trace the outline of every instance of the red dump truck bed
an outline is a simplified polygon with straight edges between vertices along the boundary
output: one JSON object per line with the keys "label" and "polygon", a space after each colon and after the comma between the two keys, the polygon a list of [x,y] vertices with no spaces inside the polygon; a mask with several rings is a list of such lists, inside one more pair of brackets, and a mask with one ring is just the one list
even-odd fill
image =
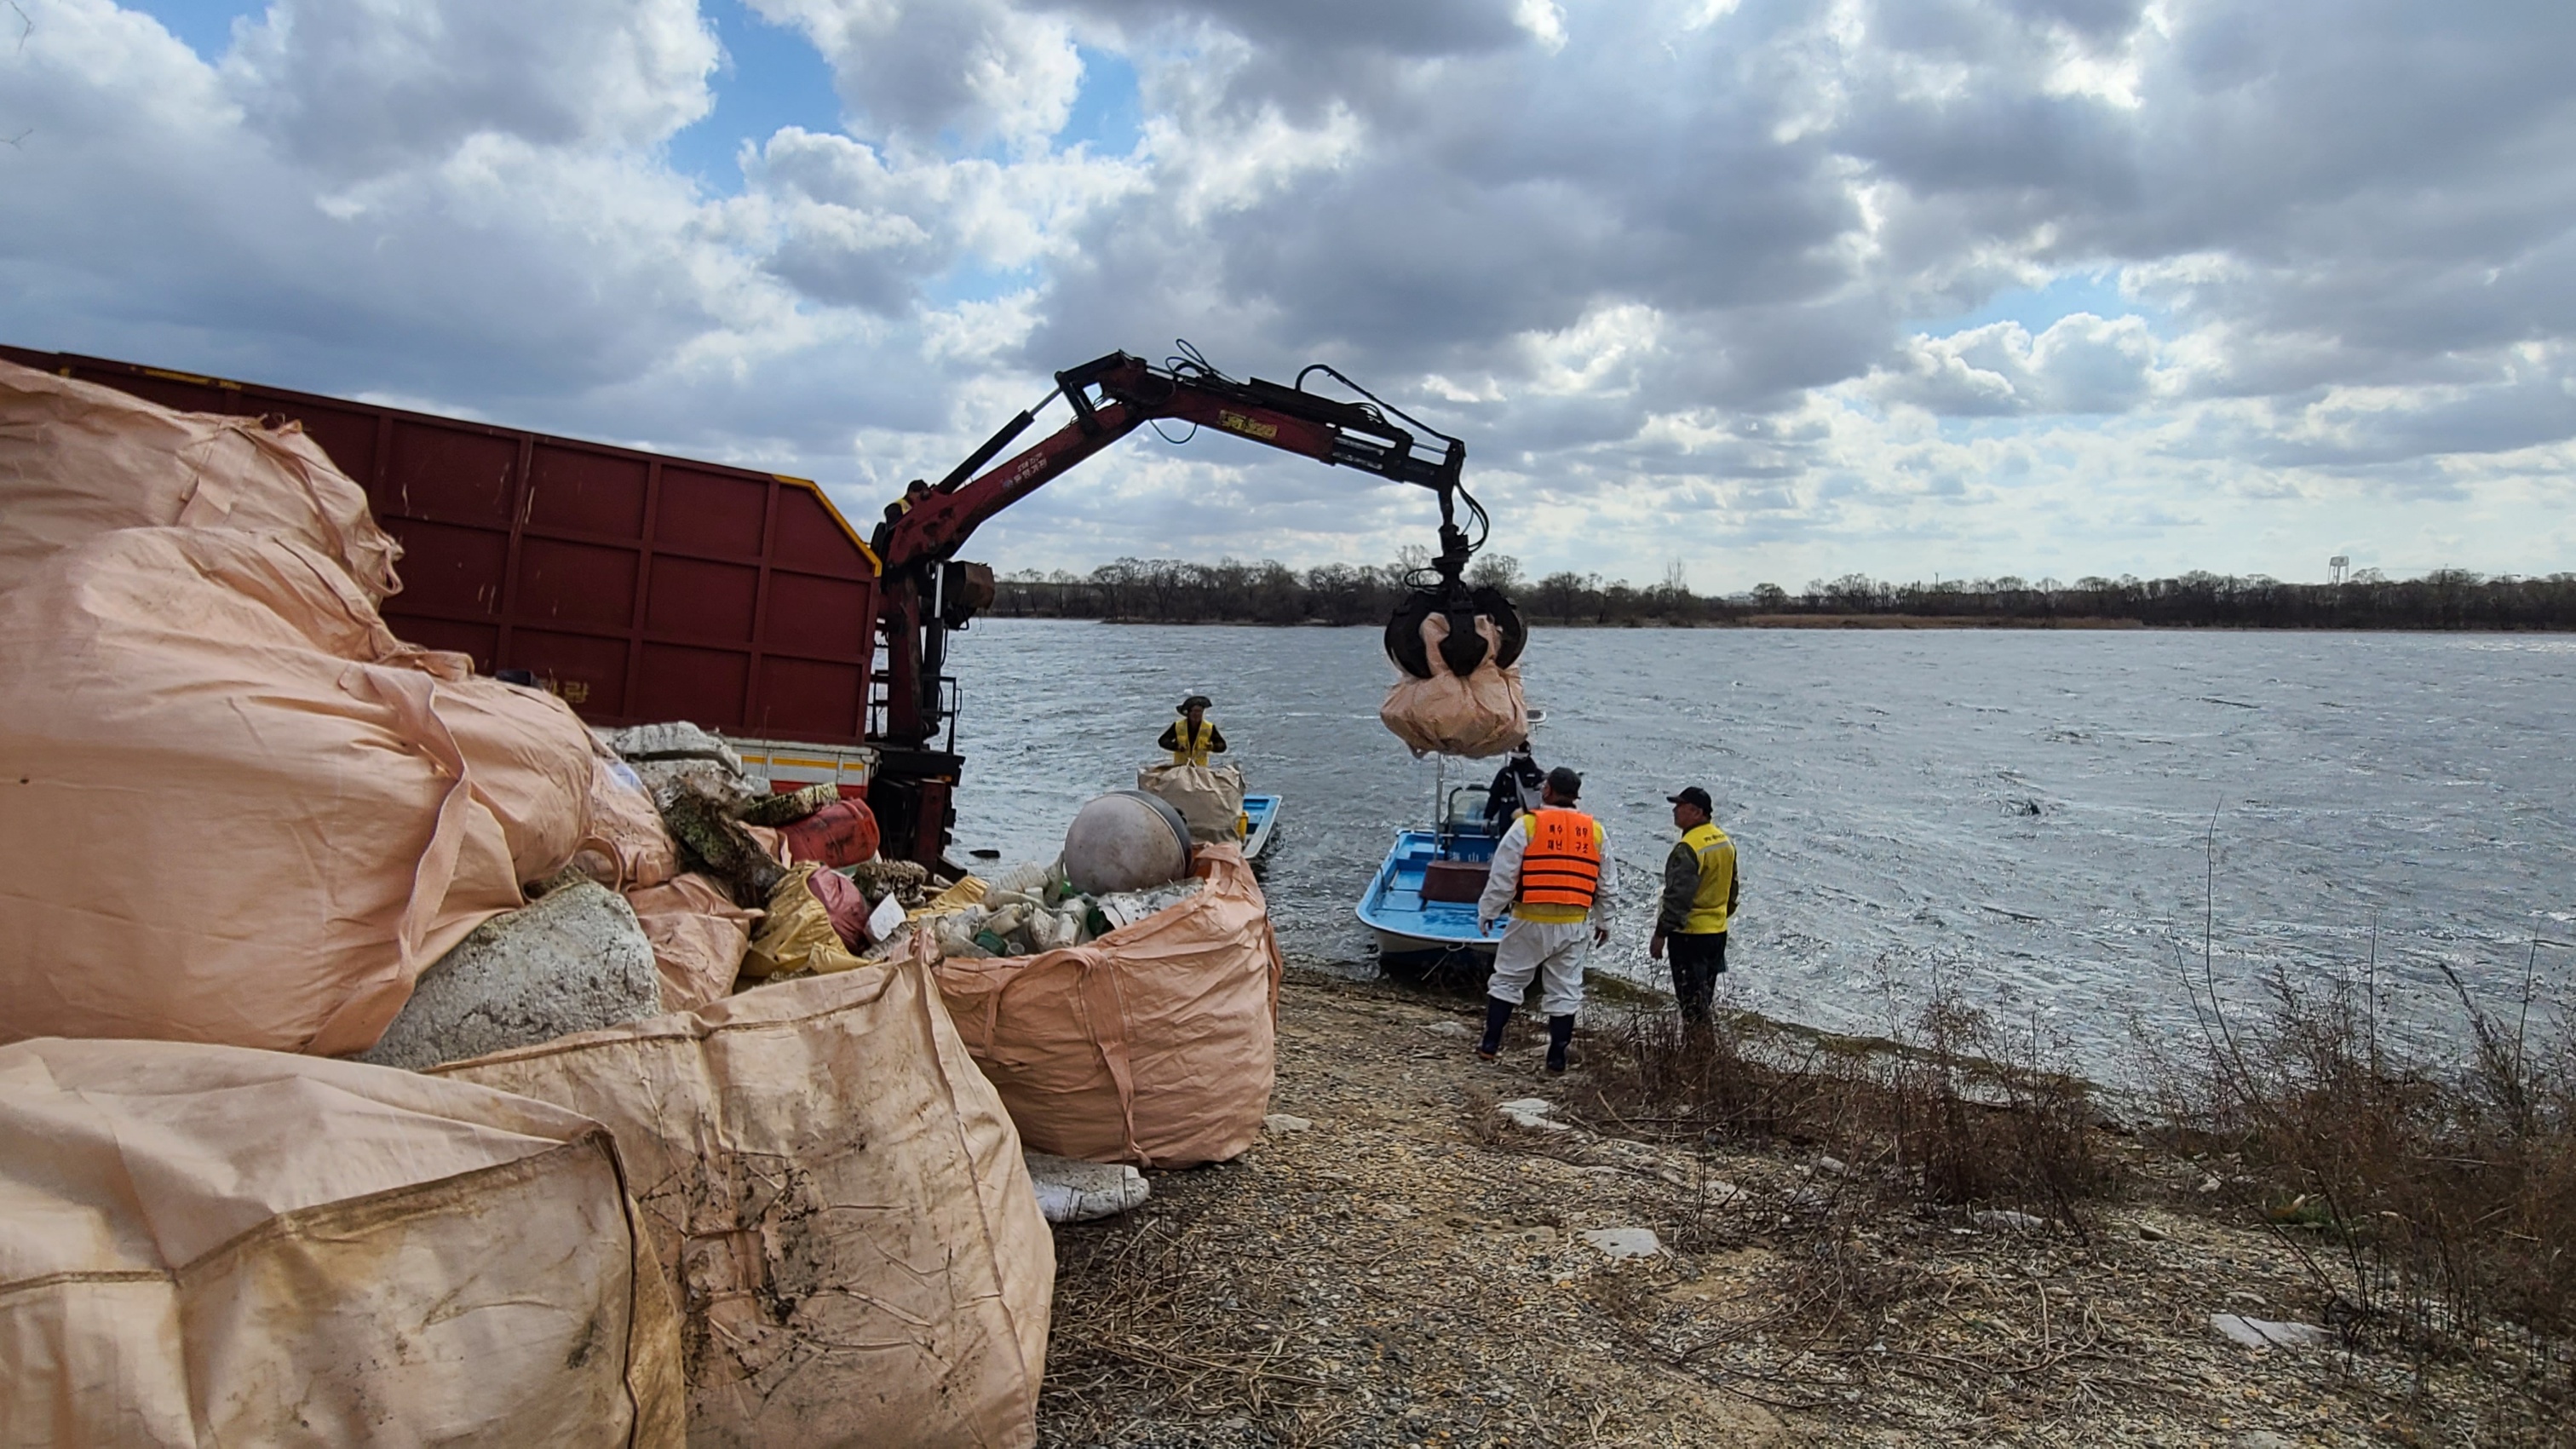
{"label": "red dump truck bed", "polygon": [[383,609],[398,635],[422,645],[470,653],[480,671],[529,670],[596,725],[686,719],[733,736],[855,747],[870,733],[878,566],[867,545],[812,481],[134,364],[0,346],[0,357],[196,412],[293,417],[368,494],[378,521],[403,544],[402,589]]}

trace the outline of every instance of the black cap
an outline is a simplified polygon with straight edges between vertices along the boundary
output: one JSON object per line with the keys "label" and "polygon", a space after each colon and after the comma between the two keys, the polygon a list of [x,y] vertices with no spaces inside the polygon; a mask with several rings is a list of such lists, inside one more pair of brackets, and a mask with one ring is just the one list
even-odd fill
{"label": "black cap", "polygon": [[1582,784],[1582,776],[1569,767],[1559,766],[1550,770],[1545,779],[1546,789],[1567,800],[1578,799]]}
{"label": "black cap", "polygon": [[1212,702],[1206,695],[1192,694],[1183,699],[1176,707],[1177,712],[1185,712],[1193,706],[1203,708],[1211,707]]}
{"label": "black cap", "polygon": [[1713,801],[1708,791],[1701,787],[1695,785],[1686,787],[1677,793],[1666,797],[1669,803],[1694,805],[1704,812],[1713,814]]}

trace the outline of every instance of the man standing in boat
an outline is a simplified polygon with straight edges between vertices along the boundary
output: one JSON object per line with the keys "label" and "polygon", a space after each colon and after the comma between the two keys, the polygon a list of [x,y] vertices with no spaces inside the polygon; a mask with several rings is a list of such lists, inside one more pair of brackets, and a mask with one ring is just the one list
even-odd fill
{"label": "man standing in boat", "polygon": [[1560,766],[1548,772],[1542,787],[1540,808],[1514,822],[1497,842],[1486,887],[1477,904],[1480,933],[1488,933],[1507,908],[1514,918],[1498,944],[1488,985],[1487,1026],[1476,1055],[1488,1061],[1498,1058],[1504,1030],[1535,976],[1541,984],[1541,1007],[1548,1019],[1547,1070],[1564,1073],[1590,949],[1606,941],[1613,869],[1602,825],[1576,807],[1582,781],[1576,771]]}
{"label": "man standing in boat", "polygon": [[1171,753],[1172,765],[1207,767],[1213,754],[1226,753],[1227,745],[1222,733],[1204,716],[1212,701],[1207,696],[1194,694],[1185,698],[1178,707],[1181,717],[1165,729],[1156,746]]}
{"label": "man standing in boat", "polygon": [[1489,789],[1485,816],[1488,833],[1500,837],[1520,815],[1538,809],[1545,775],[1535,762],[1530,742],[1525,737],[1498,771]]}
{"label": "man standing in boat", "polygon": [[1675,826],[1683,832],[1667,860],[1661,904],[1649,949],[1650,958],[1661,960],[1670,946],[1670,970],[1681,1014],[1686,1022],[1703,1023],[1709,1018],[1716,976],[1724,973],[1727,931],[1738,900],[1737,854],[1729,837],[1713,823],[1713,799],[1706,790],[1694,784],[1669,797]]}

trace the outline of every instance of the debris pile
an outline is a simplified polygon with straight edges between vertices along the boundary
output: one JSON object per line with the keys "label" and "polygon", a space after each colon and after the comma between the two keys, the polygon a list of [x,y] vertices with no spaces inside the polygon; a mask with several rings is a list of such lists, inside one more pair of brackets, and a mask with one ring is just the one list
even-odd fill
{"label": "debris pile", "polygon": [[1178,1165],[1239,1155],[1268,1111],[1280,954],[1240,848],[1240,779],[1232,771],[1156,772],[1156,793],[1118,791],[1058,858],[977,875],[881,858],[875,816],[836,784],[772,789],[721,736],[681,720],[595,733],[548,689],[397,638],[381,614],[402,550],[369,516],[365,492],[294,427],[180,414],[99,387],[0,365],[0,759],[11,781],[0,843],[0,1193],[40,1226],[0,1256],[0,1280],[44,1289],[0,1317],[1,1440],[173,1439],[366,1441],[386,1430],[501,1443],[1032,1443],[1054,1264],[1025,1149],[1085,1160],[1050,1165],[1049,1211],[1071,1218],[1128,1210],[1145,1196],[1131,1165]]}
{"label": "debris pile", "polygon": [[559,1443],[1032,1443],[1053,1257],[1012,1121],[959,1039],[924,963],[901,955],[860,972],[853,952],[960,882],[877,860],[874,818],[835,788],[773,793],[719,737],[682,722],[595,735],[559,697],[396,638],[380,613],[401,550],[369,515],[363,491],[293,427],[180,414],[98,387],[0,365],[0,758],[10,782],[0,854],[0,1194],[31,1227],[0,1250],[0,1281],[35,1286],[1,1309],[0,1438],[35,1443],[439,1439]]}

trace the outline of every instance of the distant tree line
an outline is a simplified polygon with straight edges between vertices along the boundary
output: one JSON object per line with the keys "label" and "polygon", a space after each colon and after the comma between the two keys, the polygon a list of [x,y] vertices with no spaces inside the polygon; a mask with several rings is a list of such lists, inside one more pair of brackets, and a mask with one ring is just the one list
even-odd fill
{"label": "distant tree line", "polygon": [[[1965,624],[2036,625],[2124,622],[2177,627],[2475,630],[2576,630],[2576,573],[2524,578],[2445,569],[2402,581],[2369,569],[2339,584],[2299,584],[2197,571],[2162,579],[2086,577],[2071,583],[2010,577],[1897,584],[1857,574],[1810,582],[1798,593],[1767,582],[1736,596],[1699,595],[1690,590],[1678,565],[1651,586],[1564,571],[1528,580],[1514,557],[1488,554],[1470,569],[1471,582],[1496,586],[1514,598],[1530,623],[1609,626],[1690,626],[1928,620]],[[1384,622],[1426,560],[1412,550],[1387,566],[1332,564],[1297,570],[1276,561],[1203,563],[1123,558],[1083,574],[1029,570],[1000,578],[994,615],[1153,622],[1358,625]]]}

